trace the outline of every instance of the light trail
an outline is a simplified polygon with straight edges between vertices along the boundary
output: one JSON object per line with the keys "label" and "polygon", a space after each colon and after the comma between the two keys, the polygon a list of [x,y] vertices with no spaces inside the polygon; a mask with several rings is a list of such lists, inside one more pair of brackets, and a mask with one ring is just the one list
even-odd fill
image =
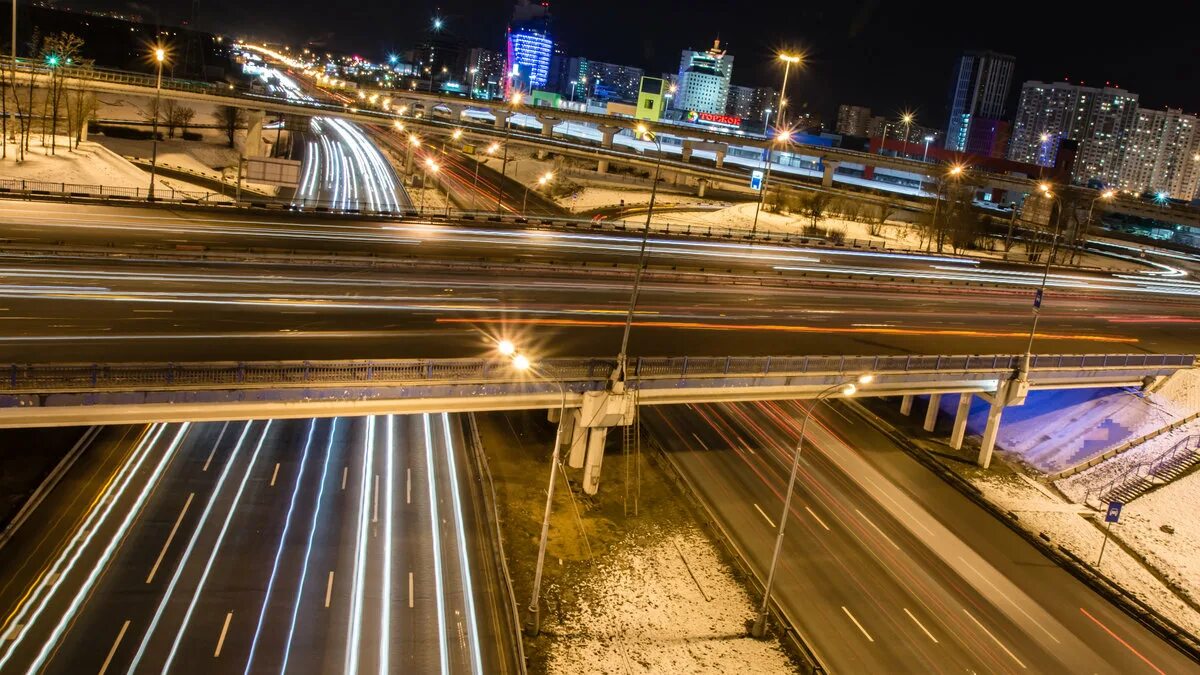
{"label": "light trail", "polygon": [[374,462],[374,438],[375,416],[368,416],[366,420],[363,451],[364,455],[362,474],[362,490],[360,500],[355,549],[355,561],[352,582],[352,597],[347,630],[347,649],[344,670],[348,675],[355,675],[359,672],[360,646],[365,595],[367,552],[369,541],[370,508],[371,500],[371,474]]}
{"label": "light trail", "polygon": [[438,502],[435,475],[436,471],[434,462],[433,441],[431,429],[430,414],[424,413],[423,419],[430,503],[430,516],[437,602],[438,632],[439,638],[441,673],[446,675],[450,673],[448,649],[445,598],[445,588],[443,580],[440,527],[437,506]]}
{"label": "light trail", "polygon": [[470,559],[467,549],[465,526],[458,484],[458,474],[454,457],[455,447],[450,428],[450,419],[448,413],[442,413],[442,419],[449,480],[451,485],[452,501],[454,509],[461,575],[463,584],[469,630],[468,638],[473,660],[472,671],[478,675],[482,675],[482,659],[470,568]]}

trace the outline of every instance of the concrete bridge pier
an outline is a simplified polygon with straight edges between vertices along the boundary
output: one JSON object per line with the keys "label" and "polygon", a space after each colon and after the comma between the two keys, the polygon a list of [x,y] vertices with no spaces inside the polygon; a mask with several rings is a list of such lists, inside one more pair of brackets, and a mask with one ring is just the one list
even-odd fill
{"label": "concrete bridge pier", "polygon": [[903,395],[901,401],[900,411],[902,415],[909,416],[911,413],[914,396],[910,394],[908,395]]}
{"label": "concrete bridge pier", "polygon": [[719,169],[723,168],[723,164],[728,150],[728,145],[723,145],[715,151],[715,167]]}
{"label": "concrete bridge pier", "polygon": [[246,110],[247,126],[247,131],[243,146],[243,156],[248,157],[259,157],[265,155],[265,152],[262,134],[265,112],[261,110]]}
{"label": "concrete bridge pier", "polygon": [[923,429],[928,432],[933,432],[936,426],[937,417],[940,404],[941,393],[930,394],[929,405],[926,412]]}
{"label": "concrete bridge pier", "polygon": [[834,174],[840,165],[841,161],[831,160],[826,158],[822,158],[821,162],[823,170],[822,179],[822,187],[832,187]]}
{"label": "concrete bridge pier", "polygon": [[709,182],[707,179],[702,178],[697,181],[698,183],[698,192],[697,190],[698,197],[705,197],[707,189]]}
{"label": "concrete bridge pier", "polygon": [[509,120],[512,115],[511,111],[503,109],[493,109],[494,119],[494,126],[499,129],[504,129],[507,125]]}
{"label": "concrete bridge pier", "polygon": [[[545,138],[552,139],[554,134],[554,127],[559,118],[544,114],[539,114],[538,119],[541,124],[541,135]],[[540,147],[537,152],[537,158],[541,160],[547,159],[548,151]]]}
{"label": "concrete bridge pier", "polygon": [[[615,137],[622,127],[606,125],[598,125],[598,129],[602,135],[601,146],[606,149],[612,149]],[[598,159],[597,173],[606,173],[609,167],[609,159]]]}
{"label": "concrete bridge pier", "polygon": [[969,415],[969,411],[973,396],[969,393],[963,393],[960,396],[952,429],[950,445],[953,449],[961,449],[965,436],[967,422]]}

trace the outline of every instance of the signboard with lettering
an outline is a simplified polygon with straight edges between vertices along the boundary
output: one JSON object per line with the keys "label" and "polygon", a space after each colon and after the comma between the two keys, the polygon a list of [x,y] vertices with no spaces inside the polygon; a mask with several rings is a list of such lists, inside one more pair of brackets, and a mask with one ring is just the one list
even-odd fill
{"label": "signboard with lettering", "polygon": [[698,111],[689,111],[686,116],[686,121],[692,123],[696,123],[735,128],[740,128],[742,121],[740,117],[728,115],[724,115]]}

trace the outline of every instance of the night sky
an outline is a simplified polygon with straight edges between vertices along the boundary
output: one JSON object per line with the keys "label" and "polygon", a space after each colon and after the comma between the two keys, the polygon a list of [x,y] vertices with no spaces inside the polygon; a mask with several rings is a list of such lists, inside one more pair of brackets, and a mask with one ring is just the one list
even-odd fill
{"label": "night sky", "polygon": [[[650,72],[676,71],[681,48],[706,48],[717,35],[735,57],[733,83],[778,85],[782,72],[771,59],[779,48],[802,48],[810,55],[807,69],[789,82],[789,98],[829,117],[840,102],[871,106],[877,114],[890,114],[907,107],[917,110],[919,124],[943,126],[954,57],[964,49],[991,49],[1016,56],[1017,74],[1010,114],[1021,81],[1070,79],[1096,85],[1109,81],[1141,95],[1143,106],[1180,108],[1200,114],[1200,40],[1195,31],[1200,12],[1195,2],[1163,2],[1141,5],[1047,1],[951,2],[822,0],[773,3],[702,0],[562,0],[552,3],[556,36],[570,54],[641,67]],[[247,31],[264,38],[285,39],[294,44],[308,40],[375,58],[419,41],[438,7],[448,29],[470,44],[499,49],[512,4],[504,0],[445,0],[438,4],[352,0],[201,0],[198,26],[228,32]],[[189,0],[163,0],[163,17],[185,18]],[[1116,16],[1108,7],[1121,7],[1129,16]]]}

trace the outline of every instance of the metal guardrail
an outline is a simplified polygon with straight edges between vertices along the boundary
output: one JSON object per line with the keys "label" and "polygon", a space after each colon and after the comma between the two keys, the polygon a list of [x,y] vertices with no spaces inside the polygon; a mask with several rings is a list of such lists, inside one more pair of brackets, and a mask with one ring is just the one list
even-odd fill
{"label": "metal guardrail", "polygon": [[1152,477],[1159,477],[1160,472],[1171,467],[1176,460],[1193,455],[1200,447],[1200,435],[1191,435],[1180,440],[1171,447],[1153,458],[1131,466],[1108,483],[1088,490],[1085,494],[1083,502],[1088,504],[1103,505],[1112,497],[1132,483]]}
{"label": "metal guardrail", "polygon": [[[0,367],[0,391],[11,392],[150,389],[287,387],[319,385],[352,386],[409,382],[495,383],[521,381],[522,377],[507,361],[487,359],[407,359],[380,361],[304,361],[80,364],[7,364]],[[644,379],[670,379],[777,376],[807,374],[870,373],[878,376],[913,372],[995,374],[1016,372],[1023,355],[963,355],[947,356],[641,357],[634,360],[631,375]],[[1195,355],[1102,354],[1098,355],[1038,355],[1032,359],[1031,369],[1045,371],[1080,369],[1183,368],[1194,366]],[[538,365],[545,378],[562,381],[595,381],[609,378],[616,366],[615,360],[572,358],[542,360]]]}

